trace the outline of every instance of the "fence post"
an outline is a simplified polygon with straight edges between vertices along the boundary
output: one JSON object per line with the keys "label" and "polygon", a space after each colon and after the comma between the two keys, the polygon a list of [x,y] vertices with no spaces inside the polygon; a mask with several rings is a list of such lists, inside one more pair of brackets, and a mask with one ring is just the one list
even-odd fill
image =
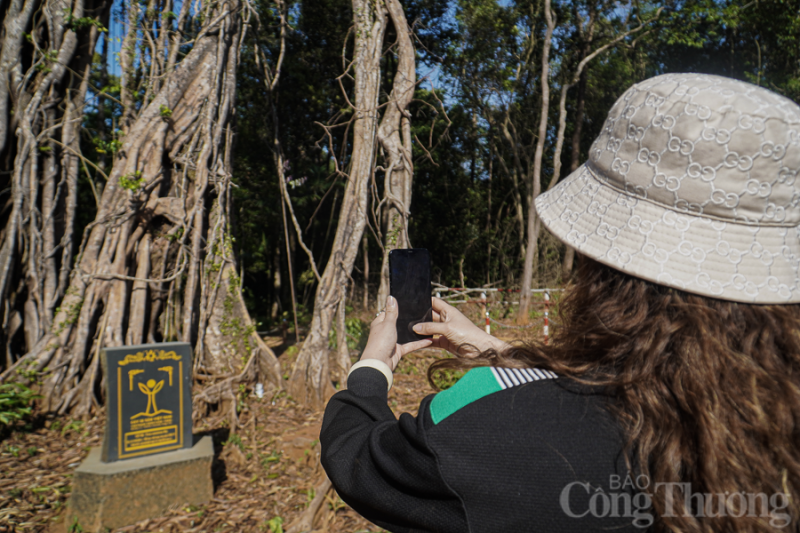
{"label": "fence post", "polygon": [[544,292],[544,303],[545,307],[544,316],[544,325],[543,329],[544,337],[544,343],[546,346],[549,342],[549,315],[550,297],[549,292]]}

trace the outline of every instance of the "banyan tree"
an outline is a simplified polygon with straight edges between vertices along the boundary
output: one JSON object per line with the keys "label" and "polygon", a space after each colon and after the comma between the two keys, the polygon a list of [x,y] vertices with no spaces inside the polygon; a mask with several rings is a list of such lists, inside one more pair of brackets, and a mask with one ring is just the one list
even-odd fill
{"label": "banyan tree", "polygon": [[[7,0],[0,4],[3,28],[0,61],[0,218],[0,318],[5,358],[1,380],[38,380],[45,410],[85,415],[100,398],[100,352],[103,347],[171,340],[187,341],[194,347],[194,375],[209,386],[197,397],[209,403],[232,401],[230,385],[241,379],[280,382],[276,356],[258,337],[243,302],[231,233],[232,142],[237,65],[247,31],[257,18],[247,0],[222,0],[125,2],[120,17],[125,29],[120,43],[118,92],[92,83],[91,70],[98,38],[109,24],[110,2],[99,0]],[[103,149],[107,159],[101,164],[81,152],[80,131],[87,100],[110,99],[119,107]],[[81,234],[77,234],[79,178],[95,183],[97,213]]]}

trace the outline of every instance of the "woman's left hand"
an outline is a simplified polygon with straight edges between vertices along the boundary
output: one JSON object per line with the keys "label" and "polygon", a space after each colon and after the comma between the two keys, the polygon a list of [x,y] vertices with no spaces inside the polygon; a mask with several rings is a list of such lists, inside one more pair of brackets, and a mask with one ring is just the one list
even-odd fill
{"label": "woman's left hand", "polygon": [[394,371],[400,360],[406,354],[432,345],[432,339],[423,339],[401,345],[397,343],[396,322],[398,315],[398,308],[396,299],[389,295],[386,303],[385,310],[376,317],[371,324],[368,341],[360,359],[376,359],[385,363]]}

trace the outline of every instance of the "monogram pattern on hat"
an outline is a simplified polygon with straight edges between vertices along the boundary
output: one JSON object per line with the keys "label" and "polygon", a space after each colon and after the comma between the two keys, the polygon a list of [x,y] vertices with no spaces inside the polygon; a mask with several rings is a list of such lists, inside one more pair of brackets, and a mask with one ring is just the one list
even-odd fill
{"label": "monogram pattern on hat", "polygon": [[550,231],[585,255],[638,277],[698,294],[747,303],[800,303],[800,184],[797,179],[800,168],[800,107],[791,100],[754,85],[716,76],[697,74],[670,74],[649,79],[630,88],[612,107],[603,129],[591,147],[589,161],[554,188],[536,198],[536,210]]}

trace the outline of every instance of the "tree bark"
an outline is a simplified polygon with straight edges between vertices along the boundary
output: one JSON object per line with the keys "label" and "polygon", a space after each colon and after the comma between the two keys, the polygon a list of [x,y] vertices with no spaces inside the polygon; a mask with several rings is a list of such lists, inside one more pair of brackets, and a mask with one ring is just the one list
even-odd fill
{"label": "tree bark", "polygon": [[503,158],[498,156],[498,160],[506,174],[512,178],[514,203],[514,212],[515,218],[519,227],[519,243],[520,257],[524,258],[526,255],[525,233],[526,227],[520,183],[520,177],[524,178],[524,171],[522,163],[522,158],[520,154],[521,148],[520,143],[512,133],[509,128],[511,121],[510,110],[506,107],[505,116],[500,127],[504,137],[510,145],[512,151],[514,163],[513,170],[510,172]]}
{"label": "tree bark", "polygon": [[372,174],[376,144],[380,74],[380,61],[388,13],[383,1],[353,0],[355,35],[355,114],[353,128],[353,144],[349,175],[330,257],[318,284],[310,329],[296,360],[288,386],[289,393],[297,400],[313,407],[321,407],[327,397],[334,391],[331,381],[328,350],[328,337],[337,307],[344,294],[343,289],[351,273],[366,222],[367,185]]}
{"label": "tree bark", "polygon": [[389,271],[388,258],[390,250],[410,247],[408,231],[413,174],[413,162],[410,127],[410,115],[408,108],[413,98],[416,84],[415,53],[411,33],[401,5],[398,0],[384,0],[397,35],[397,52],[398,60],[389,101],[378,130],[378,138],[385,155],[383,208],[387,210],[384,237],[384,252],[382,260],[380,283],[376,306],[382,309],[389,294]]}
{"label": "tree bark", "polygon": [[346,313],[346,295],[342,295],[341,299],[337,307],[336,322],[337,347],[336,352],[336,368],[334,373],[336,381],[340,384],[340,388],[346,387],[347,377],[351,364],[349,348],[347,342]]}
{"label": "tree bark", "polygon": [[368,244],[368,238],[366,232],[365,232],[362,238],[363,269],[363,292],[362,296],[363,300],[362,305],[364,310],[369,310],[369,267]]}
{"label": "tree bark", "polygon": [[[575,172],[580,164],[580,145],[584,115],[586,82],[587,76],[586,72],[582,72],[578,84],[578,93],[576,97],[576,106],[575,127],[571,141],[571,150],[570,173]],[[571,279],[573,269],[575,253],[575,249],[567,244],[562,264],[562,282],[565,283]]]}
{"label": "tree bark", "polygon": [[550,0],[544,0],[544,11],[547,27],[543,47],[541,69],[541,78],[542,102],[537,143],[534,159],[534,166],[528,195],[527,242],[520,299],[520,305],[516,319],[517,324],[527,324],[529,320],[529,310],[531,298],[531,285],[534,269],[534,262],[538,253],[537,243],[540,224],[533,202],[541,190],[541,169],[544,146],[546,137],[549,107],[549,54],[551,46],[551,41],[556,22],[551,10]]}
{"label": "tree bark", "polygon": [[[181,32],[166,22],[160,26],[150,10],[140,19],[134,6],[129,12],[129,23],[139,28],[125,37],[130,47],[122,52],[146,54],[137,58],[146,75],[140,79],[125,78],[127,107],[121,112],[128,122],[124,143],[109,173],[94,222],[88,226],[64,296],[46,328],[27,347],[27,353],[1,375],[0,380],[10,377],[18,367],[45,373],[42,404],[46,410],[85,416],[103,399],[94,397],[99,377],[99,353],[103,347],[153,340],[184,340],[194,345],[194,371],[211,376],[238,374],[254,379],[265,378],[280,386],[279,366],[273,353],[257,335],[243,302],[230,231],[232,115],[234,107],[236,73],[243,34],[241,16],[250,6],[232,0],[223,4],[198,4],[191,48],[174,68],[161,71],[160,61],[177,57],[177,48],[188,46],[180,36],[169,41],[160,31]],[[22,134],[18,157],[34,162],[36,141]],[[76,140],[66,139],[60,143],[70,155],[76,171],[80,154]],[[152,90],[152,100],[135,110],[132,95],[144,90],[144,84]],[[168,294],[166,305],[149,295],[156,290]],[[83,97],[76,100],[74,118],[82,115]],[[137,46],[130,45],[137,34],[145,41]],[[129,66],[124,66],[124,77],[130,74]],[[69,182],[77,184],[77,171]],[[94,44],[86,48],[90,58]],[[148,77],[160,76],[158,84]]]}
{"label": "tree bark", "polygon": [[[596,5],[592,3],[585,35],[581,25],[580,18],[578,18],[578,32],[581,36],[581,47],[579,55],[579,61],[571,80],[562,84],[559,106],[559,121],[556,144],[554,155],[554,174],[547,190],[551,189],[559,182],[561,170],[561,153],[563,146],[566,124],[566,98],[568,90],[578,83],[578,88],[575,131],[572,140],[571,168],[570,172],[574,172],[579,164],[580,144],[580,137],[582,129],[586,83],[586,73],[585,68],[592,59],[620,42],[629,35],[641,31],[647,23],[654,21],[660,16],[660,8],[652,19],[642,22],[636,27],[620,34],[604,45],[589,53],[593,42],[597,10]],[[567,245],[565,256],[562,263],[562,280],[567,282],[571,274],[574,258],[574,249]]]}
{"label": "tree bark", "polygon": [[[0,337],[5,349],[9,366],[18,363],[19,349],[30,350],[52,327],[55,308],[65,293],[73,253],[72,236],[76,207],[78,161],[73,153],[78,145],[78,133],[98,29],[107,22],[110,6],[94,0],[75,2],[69,10],[58,0],[14,0],[9,5],[3,23],[3,39],[0,54],[0,156],[0,189],[10,190],[10,209],[0,219],[0,297],[5,304],[0,311],[0,323],[4,324]],[[93,21],[88,26],[76,27],[74,19]],[[14,341],[20,325],[24,331],[24,341]],[[20,324],[8,318],[25,316]]]}

